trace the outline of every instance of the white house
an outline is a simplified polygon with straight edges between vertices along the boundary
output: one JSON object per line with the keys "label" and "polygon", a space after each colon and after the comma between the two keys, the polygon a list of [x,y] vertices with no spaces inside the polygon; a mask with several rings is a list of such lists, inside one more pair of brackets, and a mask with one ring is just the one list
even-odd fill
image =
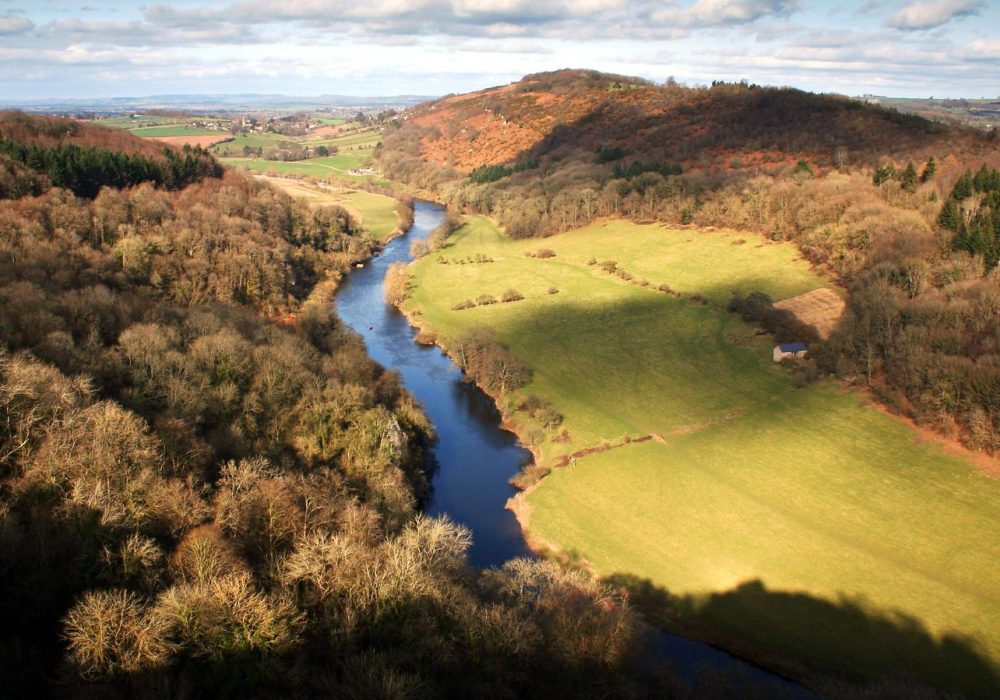
{"label": "white house", "polygon": [[774,362],[780,362],[785,359],[796,358],[802,358],[808,353],[808,346],[804,343],[783,343],[775,346],[773,350],[772,357]]}

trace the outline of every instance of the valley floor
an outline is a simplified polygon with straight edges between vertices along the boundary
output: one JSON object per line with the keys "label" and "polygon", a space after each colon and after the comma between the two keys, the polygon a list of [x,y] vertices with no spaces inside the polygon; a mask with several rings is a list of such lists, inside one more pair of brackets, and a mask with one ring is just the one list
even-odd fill
{"label": "valley floor", "polygon": [[[518,512],[533,544],[585,562],[600,576],[629,586],[635,598],[665,624],[715,641],[798,676],[833,671],[863,678],[893,676],[988,697],[1000,688],[1000,486],[967,461],[921,441],[913,429],[871,408],[829,379],[797,389],[790,370],[771,363],[772,341],[724,310],[731,293],[760,290],[778,301],[828,286],[789,245],[773,244],[746,233],[684,230],[612,221],[543,240],[510,241],[487,219],[473,218],[441,248],[413,265],[413,289],[406,311],[450,348],[473,327],[486,326],[532,367],[532,382],[499,402],[540,463],[558,468],[519,498]],[[519,407],[530,394],[549,402],[564,416],[558,429],[546,429]],[[498,299],[509,289],[524,299],[455,310],[454,305],[488,294]]]}

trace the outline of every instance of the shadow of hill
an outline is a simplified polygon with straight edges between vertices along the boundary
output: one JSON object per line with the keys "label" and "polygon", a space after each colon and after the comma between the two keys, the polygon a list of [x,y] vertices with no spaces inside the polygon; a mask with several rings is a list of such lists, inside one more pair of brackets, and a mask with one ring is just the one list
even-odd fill
{"label": "shadow of hill", "polygon": [[604,581],[629,592],[631,600],[654,624],[697,636],[791,677],[802,678],[822,690],[837,686],[825,680],[835,677],[855,683],[872,683],[890,679],[915,692],[923,686],[964,693],[972,698],[1000,698],[1000,672],[973,640],[951,633],[937,639],[920,621],[903,613],[870,610],[861,599],[842,598],[838,603],[796,592],[769,590],[761,580],[749,580],[730,590],[702,595],[676,595],[646,579],[629,574],[613,574]]}

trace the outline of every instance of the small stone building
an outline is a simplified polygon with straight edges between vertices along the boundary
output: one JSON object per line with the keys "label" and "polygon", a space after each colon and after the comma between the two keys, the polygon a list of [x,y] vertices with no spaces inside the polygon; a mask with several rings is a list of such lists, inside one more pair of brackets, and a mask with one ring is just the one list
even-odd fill
{"label": "small stone building", "polygon": [[804,357],[808,351],[808,346],[804,343],[782,343],[774,347],[772,356],[774,362],[780,362],[785,359],[798,358]]}

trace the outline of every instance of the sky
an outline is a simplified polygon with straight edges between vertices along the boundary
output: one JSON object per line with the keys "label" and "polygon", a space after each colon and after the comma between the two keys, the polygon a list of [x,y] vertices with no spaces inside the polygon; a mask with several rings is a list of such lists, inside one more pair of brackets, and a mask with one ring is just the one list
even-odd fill
{"label": "sky", "polygon": [[508,83],[530,73],[563,68],[586,68],[696,85],[722,80],[797,87],[816,92],[923,97],[1000,97],[1000,0],[587,0],[263,0],[132,2],[125,0],[0,0],[0,100],[129,97],[172,94],[397,95],[441,95]]}

